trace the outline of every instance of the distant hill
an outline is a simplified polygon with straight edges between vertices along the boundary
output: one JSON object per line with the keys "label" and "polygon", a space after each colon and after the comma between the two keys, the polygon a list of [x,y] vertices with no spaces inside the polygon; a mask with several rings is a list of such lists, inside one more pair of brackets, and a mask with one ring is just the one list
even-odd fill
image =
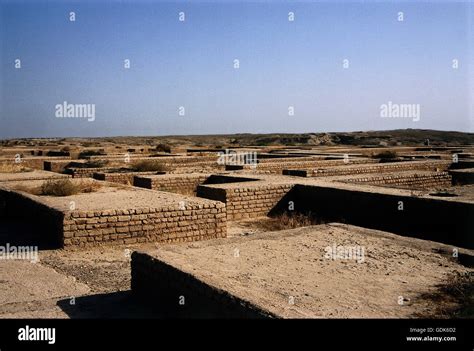
{"label": "distant hill", "polygon": [[98,138],[24,139],[13,139],[1,141],[1,145],[30,145],[62,143],[69,141],[76,141],[91,146],[103,143],[117,144],[146,145],[168,144],[174,146],[227,146],[232,145],[237,146],[242,145],[267,146],[276,145],[296,146],[341,145],[364,146],[395,146],[399,145],[412,146],[423,145],[427,139],[430,145],[441,146],[474,145],[474,133],[469,133],[450,131],[411,129],[401,129],[386,131],[366,131],[344,132],[285,134],[287,133],[257,134],[207,135],[171,136],[155,136],[139,137],[127,136]]}

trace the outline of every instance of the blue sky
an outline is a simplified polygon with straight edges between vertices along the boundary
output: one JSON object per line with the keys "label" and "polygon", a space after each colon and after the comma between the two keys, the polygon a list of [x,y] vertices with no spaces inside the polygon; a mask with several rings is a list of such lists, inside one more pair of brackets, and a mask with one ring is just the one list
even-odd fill
{"label": "blue sky", "polygon": [[[473,103],[474,17],[473,3],[461,2],[238,2],[86,1],[0,1],[0,138],[39,137],[190,134],[353,131],[404,128],[474,131]],[[95,121],[77,118],[62,119],[55,116],[55,106],[64,102],[75,104],[95,104]],[[380,106],[389,102],[401,104],[420,104],[420,121],[405,118],[380,118]],[[68,21],[71,10],[76,13],[76,22]],[[177,15],[185,11],[186,21],[180,22]],[[287,21],[290,10],[296,15],[293,22]],[[180,106],[186,108],[184,117],[177,114]],[[130,69],[124,69],[124,59],[131,61]],[[453,58],[460,62],[457,70],[452,67]],[[21,69],[15,68],[15,59],[21,59]],[[396,20],[399,12],[404,14],[404,22]],[[234,69],[234,59],[240,60],[240,68]],[[288,106],[294,106],[294,116],[288,114]],[[342,67],[344,59],[349,60],[349,68]]]}

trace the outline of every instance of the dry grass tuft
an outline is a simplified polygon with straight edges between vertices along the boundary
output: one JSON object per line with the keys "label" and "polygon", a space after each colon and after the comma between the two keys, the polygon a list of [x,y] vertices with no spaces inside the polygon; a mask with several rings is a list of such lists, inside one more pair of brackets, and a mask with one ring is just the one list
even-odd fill
{"label": "dry grass tuft", "polygon": [[26,167],[19,165],[21,164],[13,163],[4,163],[0,164],[0,173],[15,173],[26,172],[30,172],[33,170],[30,168]]}
{"label": "dry grass tuft", "polygon": [[144,161],[140,161],[133,164],[133,168],[135,171],[142,172],[155,171],[160,172],[164,172],[168,170],[168,168],[163,164],[157,161],[151,160],[142,160]]}
{"label": "dry grass tuft", "polygon": [[317,219],[310,213],[306,214],[298,213],[290,213],[285,212],[274,217],[272,217],[270,221],[266,221],[261,224],[264,226],[264,229],[270,231],[275,231],[295,228],[314,225],[323,223],[322,221]]}
{"label": "dry grass tuft", "polygon": [[393,151],[387,150],[385,151],[383,151],[374,155],[373,154],[373,158],[384,159],[394,159],[398,157],[397,153]]}
{"label": "dry grass tuft", "polygon": [[76,194],[79,192],[78,186],[68,179],[62,179],[58,180],[48,180],[43,183],[41,187],[41,191],[40,195],[53,196],[68,196]]}
{"label": "dry grass tuft", "polygon": [[415,317],[428,318],[474,318],[474,271],[463,273],[456,272],[449,276],[446,282],[438,287],[438,290],[432,293],[423,294],[420,298],[428,300],[431,306],[435,306],[428,315],[418,315]]}
{"label": "dry grass tuft", "polygon": [[102,186],[100,183],[94,182],[83,182],[75,183],[68,179],[61,179],[57,180],[46,180],[40,187],[36,188],[30,188],[22,187],[24,188],[19,190],[17,186],[16,190],[25,191],[35,195],[46,196],[69,196],[81,193],[90,193],[98,191]]}

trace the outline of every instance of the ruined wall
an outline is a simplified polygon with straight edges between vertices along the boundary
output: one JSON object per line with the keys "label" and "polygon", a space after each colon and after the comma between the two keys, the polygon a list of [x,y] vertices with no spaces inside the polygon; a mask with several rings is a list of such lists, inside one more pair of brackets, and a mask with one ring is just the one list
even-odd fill
{"label": "ruined wall", "polygon": [[310,170],[306,173],[308,177],[318,177],[335,176],[350,175],[370,173],[395,172],[400,171],[416,170],[437,171],[435,170],[443,171],[447,170],[451,162],[435,161],[433,162],[406,162],[384,163],[374,164],[357,167],[350,166],[344,167],[336,167],[332,168],[328,167]]}
{"label": "ruined wall", "polygon": [[[72,160],[54,160],[52,161],[44,161],[43,164],[43,169],[47,171],[53,171],[51,172],[61,173],[65,171],[66,167],[70,164],[71,164]],[[78,162],[76,159],[74,162]]]}
{"label": "ruined wall", "polygon": [[258,185],[247,186],[242,184],[241,188],[219,188],[204,186],[198,186],[197,196],[224,202],[226,204],[227,220],[236,220],[246,218],[252,218],[267,215],[277,204],[293,186],[292,184]]}
{"label": "ruined wall", "polygon": [[226,237],[226,212],[224,204],[217,202],[212,204],[198,205],[187,205],[183,211],[177,206],[158,208],[150,208],[115,210],[93,211],[84,212],[74,211],[66,213],[64,219],[64,246],[85,246],[109,242],[128,244],[147,242],[179,242],[201,240]]}
{"label": "ruined wall", "polygon": [[31,170],[33,171],[20,172],[4,173],[0,173],[0,185],[7,185],[11,183],[9,182],[26,181],[45,180],[70,178],[70,176],[68,175],[51,172],[35,170]]}
{"label": "ruined wall", "polygon": [[[44,168],[44,162],[46,161],[61,160],[70,161],[70,157],[23,157],[25,158],[21,158],[21,162],[19,164],[22,166],[31,168],[39,170],[43,170]],[[12,158],[0,158],[0,164],[4,163],[6,164],[11,163],[15,163],[15,159],[14,157]]]}
{"label": "ruined wall", "polygon": [[149,172],[118,172],[114,173],[114,172],[109,173],[105,172],[93,172],[93,178],[99,180],[128,185],[134,185],[134,176],[146,175],[165,174],[165,172],[158,172],[153,171]]}
{"label": "ruined wall", "polygon": [[[277,317],[270,313],[221,289],[216,288],[191,275],[145,253],[133,252],[131,264],[131,285],[132,293],[142,299],[146,299],[148,303],[159,306],[161,310],[167,310],[176,317],[176,308],[181,313],[185,307],[189,309],[185,315],[189,316],[189,310],[205,312],[207,316],[216,318],[256,318]],[[180,296],[185,298],[184,306],[179,305]],[[195,317],[203,317],[202,314]]]}
{"label": "ruined wall", "polygon": [[412,189],[430,189],[444,187],[451,187],[451,176],[446,172],[429,172],[431,173],[407,174],[400,173],[396,174],[374,175],[369,175],[365,177],[349,178],[342,182],[349,183],[394,186]]}
{"label": "ruined wall", "polygon": [[121,154],[120,156],[91,156],[87,159],[96,160],[105,160],[109,161],[108,165],[118,167],[129,167],[136,163],[144,161],[156,162],[162,165],[166,168],[167,173],[207,173],[225,169],[225,166],[218,164],[218,155],[206,156],[170,156],[148,157],[144,157],[141,155],[130,155],[130,159],[128,163],[125,158],[125,154]]}
{"label": "ruined wall", "polygon": [[372,159],[350,159],[349,163],[345,163],[343,159],[333,160],[319,160],[315,159],[311,161],[302,161],[298,158],[294,158],[293,161],[286,160],[284,161],[276,159],[267,159],[262,163],[259,162],[256,166],[254,165],[234,166],[230,165],[226,166],[226,170],[244,170],[256,173],[271,174],[282,174],[284,170],[303,170],[320,167],[331,167],[345,165],[371,163],[378,162],[378,160]]}
{"label": "ruined wall", "polygon": [[[474,249],[474,221],[474,203],[446,200],[441,198],[400,195],[384,192],[379,192],[340,188],[336,185],[332,187],[309,185],[296,185],[287,198],[294,201],[296,211],[305,213],[309,212],[321,219],[328,221],[336,221],[365,227],[393,232],[402,235],[407,235],[454,245],[470,249]],[[400,200],[404,206],[400,211]]]}
{"label": "ruined wall", "polygon": [[98,168],[68,168],[63,172],[66,174],[72,175],[73,178],[92,178],[94,173],[98,173],[103,172],[109,170],[113,170],[113,168],[109,168],[102,167]]}
{"label": "ruined wall", "polygon": [[[172,162],[177,163],[191,163],[197,161],[204,161],[202,160],[211,161],[217,161],[217,154],[212,155],[208,156],[180,156],[169,154],[171,155],[150,156],[129,154],[131,161],[155,160],[160,161]],[[92,160],[95,159],[116,159],[120,160],[125,159],[125,157],[128,152],[111,155],[96,155],[88,156],[87,158]]]}
{"label": "ruined wall", "polygon": [[138,176],[134,178],[134,185],[140,187],[155,190],[170,192],[186,195],[196,195],[197,187],[208,179],[210,175],[208,174],[185,174],[181,175],[164,175],[149,177],[142,177]]}
{"label": "ruined wall", "polygon": [[165,166],[169,168],[168,173],[208,173],[225,170],[225,165],[221,165],[214,161],[204,161],[202,162],[196,162],[184,164],[180,164],[166,163]]}

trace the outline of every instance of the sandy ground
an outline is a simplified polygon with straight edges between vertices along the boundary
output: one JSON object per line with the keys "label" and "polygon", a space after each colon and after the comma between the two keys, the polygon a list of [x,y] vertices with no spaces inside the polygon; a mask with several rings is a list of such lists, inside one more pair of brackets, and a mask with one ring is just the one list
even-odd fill
{"label": "sandy ground", "polygon": [[43,180],[61,178],[68,178],[69,176],[57,173],[47,171],[37,170],[32,170],[27,172],[7,173],[0,173],[0,182],[22,181],[31,180]]}
{"label": "sandy ground", "polygon": [[[421,295],[437,290],[436,285],[444,282],[448,274],[455,271],[462,272],[468,270],[432,251],[440,245],[428,242],[345,225],[326,225],[264,234],[260,225],[269,219],[261,218],[254,221],[233,222],[229,227],[230,238],[189,244],[156,246],[152,244],[98,247],[85,250],[40,250],[39,262],[0,260],[0,318],[107,318],[164,317],[159,311],[151,311],[146,304],[135,301],[130,295],[130,254],[132,250],[159,252],[179,266],[197,273],[236,294],[247,293],[246,297],[264,305],[285,316],[314,317],[407,317],[432,315],[432,302]],[[366,247],[365,263],[350,261],[325,259],[323,248],[334,243],[341,245],[360,245]],[[0,237],[12,229],[2,225]],[[404,297],[403,305],[398,304],[399,295]],[[235,248],[239,250],[239,258],[235,258]],[[291,295],[294,303],[290,303]]]}
{"label": "sandy ground", "polygon": [[[214,204],[215,201],[210,200],[193,196],[180,195],[169,192],[149,190],[149,189],[127,186],[121,184],[108,182],[99,181],[87,178],[71,179],[71,181],[77,184],[96,184],[97,188],[94,192],[86,193],[81,193],[68,196],[37,196],[25,193],[26,196],[32,196],[37,201],[43,204],[61,211],[69,211],[71,201],[74,201],[76,209],[80,211],[95,211],[124,209],[159,208],[168,207],[177,208],[182,202],[186,206],[190,206],[195,207]],[[41,187],[43,180],[31,180],[27,181],[20,181],[0,182],[0,186],[9,189],[20,189],[24,188],[29,189]]]}
{"label": "sandy ground", "polygon": [[[216,240],[179,245],[168,245],[152,253],[156,257],[191,274],[207,283],[225,290],[280,316],[291,318],[349,318],[360,317],[387,318],[409,317],[432,314],[433,308],[425,296],[436,291],[439,285],[445,283],[450,275],[456,272],[468,272],[466,268],[434,251],[437,245],[429,242],[399,237],[391,234],[342,224],[329,224],[276,232],[252,234],[223,240]],[[328,258],[326,248],[334,246],[363,247],[365,251],[363,260]]]}

